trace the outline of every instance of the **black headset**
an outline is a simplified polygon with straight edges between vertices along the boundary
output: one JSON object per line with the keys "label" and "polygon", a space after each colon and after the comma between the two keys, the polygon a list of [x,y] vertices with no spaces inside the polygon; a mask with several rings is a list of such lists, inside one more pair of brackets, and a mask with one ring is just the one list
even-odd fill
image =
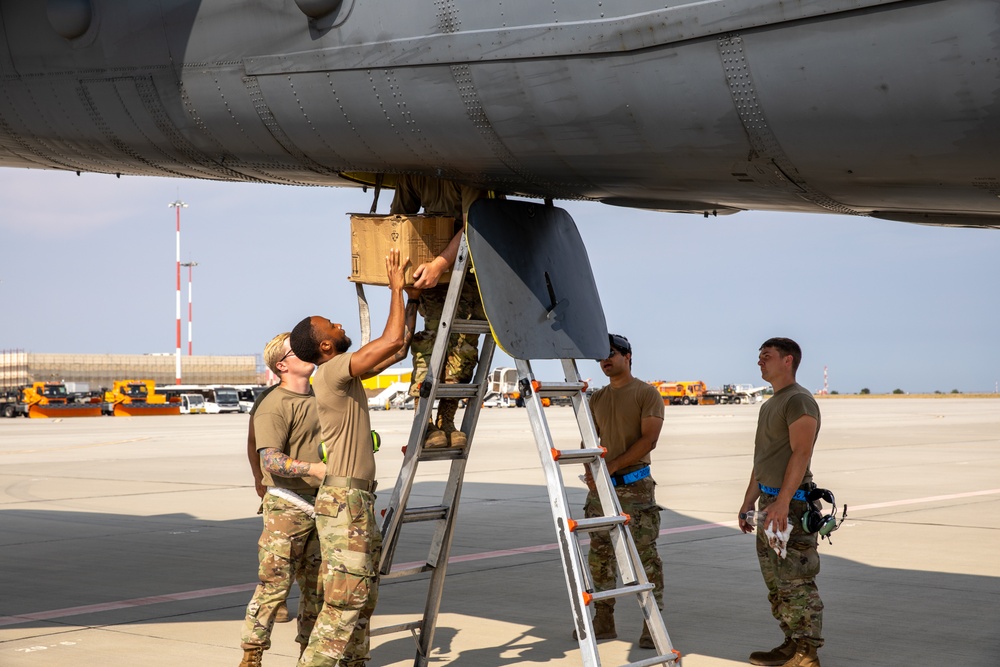
{"label": "black headset", "polygon": [[[819,534],[820,538],[824,537],[828,539],[830,534],[839,528],[840,523],[846,515],[847,507],[844,507],[843,516],[838,520],[838,510],[834,495],[830,490],[819,488],[815,488],[808,492],[806,497],[809,507],[802,517],[802,527],[805,532],[811,534]],[[815,501],[824,500],[832,505],[832,512],[825,515]]]}

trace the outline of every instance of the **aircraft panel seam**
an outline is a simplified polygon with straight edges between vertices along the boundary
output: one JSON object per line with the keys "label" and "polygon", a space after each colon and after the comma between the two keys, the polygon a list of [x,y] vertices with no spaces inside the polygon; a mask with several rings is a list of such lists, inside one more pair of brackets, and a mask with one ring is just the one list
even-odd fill
{"label": "aircraft panel seam", "polygon": [[263,96],[257,77],[245,76],[242,79],[249,95],[253,107],[264,126],[278,144],[292,157],[299,161],[301,165],[311,170],[324,175],[337,175],[337,171],[315,161],[300,149],[281,127]]}
{"label": "aircraft panel seam", "polygon": [[837,201],[808,184],[785,152],[768,124],[755,87],[741,36],[736,33],[719,38],[718,47],[730,92],[741,123],[746,133],[751,149],[748,161],[773,177],[767,182],[827,210],[848,215],[866,215]]}
{"label": "aircraft panel seam", "polygon": [[368,69],[374,67],[405,67],[601,55],[617,55],[736,32],[898,3],[913,0],[815,0],[754,2],[743,12],[729,0],[702,0],[637,14],[589,20],[460,31],[461,20],[446,6],[438,10],[440,33],[325,48],[295,53],[249,56],[243,62],[248,74],[259,75],[295,72]]}

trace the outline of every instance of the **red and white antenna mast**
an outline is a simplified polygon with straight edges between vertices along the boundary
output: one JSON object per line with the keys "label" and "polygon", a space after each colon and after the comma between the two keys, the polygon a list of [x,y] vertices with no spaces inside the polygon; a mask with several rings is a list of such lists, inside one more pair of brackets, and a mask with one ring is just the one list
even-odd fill
{"label": "red and white antenna mast", "polygon": [[181,208],[187,208],[187,204],[178,199],[168,205],[168,207],[175,208],[176,212],[176,297],[175,301],[176,309],[176,345],[175,370],[176,384],[180,385],[182,383],[181,366],[181,286],[180,240],[180,212]]}
{"label": "red and white antenna mast", "polygon": [[193,356],[192,329],[193,314],[192,299],[192,288],[193,282],[192,278],[193,268],[199,264],[196,262],[188,262],[181,265],[189,268],[188,296],[188,356]]}

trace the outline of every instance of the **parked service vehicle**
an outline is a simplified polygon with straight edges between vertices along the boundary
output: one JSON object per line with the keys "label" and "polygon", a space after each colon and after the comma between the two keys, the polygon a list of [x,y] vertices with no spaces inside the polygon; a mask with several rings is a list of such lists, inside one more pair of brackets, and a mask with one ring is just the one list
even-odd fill
{"label": "parked service vehicle", "polygon": [[710,389],[701,396],[699,403],[703,405],[722,404],[752,404],[762,400],[763,394],[767,387],[762,386],[758,387],[747,384],[726,384],[720,389]]}
{"label": "parked service vehicle", "polygon": [[683,405],[698,404],[701,396],[706,392],[707,388],[706,384],[702,381],[651,381],[650,384],[656,388],[660,394],[663,400],[665,405]]}
{"label": "parked service vehicle", "polygon": [[204,397],[200,394],[180,394],[180,414],[206,414],[206,403]]}
{"label": "parked service vehicle", "polygon": [[112,389],[105,393],[105,413],[117,416],[137,416],[176,415],[180,413],[180,402],[161,393],[157,393],[154,380],[120,380],[114,382]]}
{"label": "parked service vehicle", "polygon": [[57,382],[34,382],[33,384],[6,391],[0,397],[0,412],[4,417],[25,416],[32,418],[67,417],[88,417],[101,415],[101,402],[98,396],[86,402],[75,402],[71,400],[65,384]]}
{"label": "parked service vehicle", "polygon": [[257,398],[267,387],[263,386],[238,386],[234,387],[238,393],[240,412],[249,413],[253,406]]}
{"label": "parked service vehicle", "polygon": [[180,396],[184,394],[198,394],[202,396],[205,402],[205,406],[207,414],[232,413],[240,413],[239,397],[236,389],[230,385],[225,386],[215,385],[172,385],[162,387],[159,391],[169,397]]}

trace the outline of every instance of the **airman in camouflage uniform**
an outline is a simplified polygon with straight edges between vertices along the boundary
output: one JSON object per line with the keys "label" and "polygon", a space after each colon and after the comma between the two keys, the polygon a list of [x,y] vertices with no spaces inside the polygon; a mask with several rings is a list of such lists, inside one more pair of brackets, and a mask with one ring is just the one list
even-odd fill
{"label": "airman in camouflage uniform", "polygon": [[[615,484],[615,489],[622,511],[630,515],[629,528],[647,579],[654,586],[653,593],[659,607],[663,607],[663,579],[662,562],[656,547],[660,526],[660,508],[655,499],[655,482],[650,475],[650,453],[657,443],[663,422],[664,402],[655,388],[631,375],[632,348],[627,339],[618,335],[609,335],[609,356],[600,361],[602,371],[611,380],[609,385],[595,392],[590,399],[590,406],[602,445],[608,450],[604,460]],[[588,562],[595,590],[602,591],[615,588],[618,569],[609,532],[592,532]],[[595,601],[594,635],[597,640],[617,638],[613,615],[615,599]],[[590,488],[584,508],[586,518],[605,516],[588,468],[586,478]],[[638,643],[640,648],[656,648],[648,627],[644,624]]]}
{"label": "airman in camouflage uniform", "polygon": [[[421,290],[419,311],[424,320],[424,330],[415,334],[411,345],[414,365],[409,394],[419,400],[420,386],[426,377],[447,294],[448,284],[439,284],[440,276],[454,266],[460,246],[463,229],[471,204],[487,195],[484,191],[443,179],[402,174],[397,177],[394,197],[390,210],[392,214],[417,214],[422,208],[425,214],[451,217],[455,219],[455,234],[447,248],[431,262],[420,264],[414,271],[414,289]],[[478,359],[478,334],[452,334],[449,340],[443,381],[450,384],[470,382]],[[424,446],[432,448],[449,446],[460,447],[466,445],[466,434],[456,429],[454,422],[459,400],[452,398],[439,399],[437,420],[428,425]],[[466,276],[456,314],[457,319],[486,319],[474,274],[470,271]]]}
{"label": "airman in camouflage uniform", "polygon": [[[775,393],[760,408],[754,451],[754,464],[739,516],[739,526],[745,534],[755,529],[745,516],[756,504],[759,512],[766,512],[766,518],[756,522],[756,551],[772,612],[784,635],[784,643],[768,651],[754,651],[748,660],[755,665],[791,667],[821,667],[817,652],[823,644],[822,629],[823,606],[815,581],[820,568],[816,534],[807,533],[802,526],[802,518],[809,508],[805,490],[812,487],[811,458],[821,425],[821,417],[818,404],[809,391],[796,382],[795,377],[802,355],[800,346],[788,338],[771,338],[760,346],[758,365],[763,379],[772,385]],[[791,526],[784,559],[769,544],[764,531],[767,526],[779,534]]]}
{"label": "airman in camouflage uniform", "polygon": [[322,442],[326,445],[326,474],[316,496],[315,511],[322,558],[320,577],[324,602],[298,667],[362,667],[369,658],[369,623],[378,599],[378,569],[383,542],[374,514],[376,468],[367,395],[361,378],[376,374],[408,355],[412,328],[417,309],[403,305],[404,266],[396,248],[385,258],[390,296],[389,314],[382,335],[363,346],[357,353],[350,352],[351,341],[340,325],[320,316],[306,317],[293,328],[290,341],[295,354],[318,365],[313,381]]}

